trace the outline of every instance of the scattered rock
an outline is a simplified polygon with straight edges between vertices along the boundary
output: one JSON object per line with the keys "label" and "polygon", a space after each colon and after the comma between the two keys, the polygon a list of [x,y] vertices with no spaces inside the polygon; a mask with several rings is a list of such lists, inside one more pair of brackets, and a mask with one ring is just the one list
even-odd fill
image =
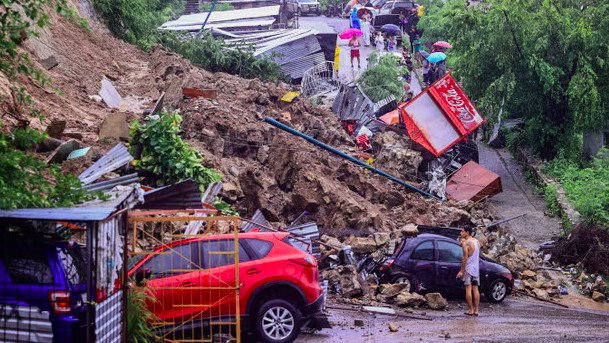
{"label": "scattered rock", "polygon": [[46,132],[48,136],[53,138],[60,139],[66,127],[66,121],[64,120],[52,120],[48,127],[47,126]]}
{"label": "scattered rock", "polygon": [[398,331],[398,327],[397,324],[393,323],[389,323],[388,326],[388,327],[391,333],[392,332],[396,332]]}
{"label": "scattered rock", "polygon": [[605,295],[597,291],[594,291],[592,294],[592,299],[596,302],[604,302],[606,299]]}
{"label": "scattered rock", "polygon": [[108,115],[105,119],[101,125],[99,132],[99,138],[118,138],[129,139],[129,125],[127,121],[126,113],[119,112],[115,112]]}
{"label": "scattered rock", "polygon": [[533,294],[537,297],[544,300],[549,300],[550,296],[549,298],[548,292],[542,289],[540,289],[536,288],[538,289],[533,289]]}
{"label": "scattered rock", "polygon": [[401,229],[402,234],[408,236],[417,235],[419,232],[416,224],[405,224]]}
{"label": "scattered rock", "polygon": [[439,293],[429,293],[425,295],[425,298],[427,302],[428,307],[433,310],[443,310],[447,307],[448,303],[446,299]]}
{"label": "scattered rock", "polygon": [[536,278],[534,277],[538,274],[535,272],[527,269],[521,273],[521,276],[525,278]]}
{"label": "scattered rock", "polygon": [[395,300],[398,306],[419,307],[424,304],[425,304],[426,300],[423,296],[417,293],[412,293],[405,291],[404,291],[397,295],[397,296]]}
{"label": "scattered rock", "polygon": [[354,325],[357,327],[363,327],[364,325],[364,321],[360,319],[355,319],[354,321]]}

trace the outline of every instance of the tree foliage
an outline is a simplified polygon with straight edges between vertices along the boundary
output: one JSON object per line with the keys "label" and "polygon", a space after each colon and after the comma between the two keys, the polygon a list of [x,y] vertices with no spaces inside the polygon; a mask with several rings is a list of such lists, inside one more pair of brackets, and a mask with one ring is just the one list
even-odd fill
{"label": "tree foliage", "polygon": [[182,0],[94,0],[93,2],[96,8],[107,22],[108,27],[113,34],[133,44],[137,45],[143,49],[147,50],[157,43],[159,38],[158,33],[158,29],[160,25],[176,16],[178,13],[182,13],[186,2]]}
{"label": "tree foliage", "polygon": [[133,164],[136,168],[153,173],[148,179],[160,186],[174,183],[189,179],[193,179],[204,190],[210,183],[221,180],[221,175],[213,169],[205,168],[202,164],[202,157],[198,152],[183,141],[179,134],[182,117],[176,113],[163,113],[147,118],[146,124],[133,123],[131,129],[131,151],[135,158]]}
{"label": "tree foliage", "polygon": [[607,159],[608,151],[602,149],[599,155],[600,158],[595,158],[589,166],[582,168],[577,164],[562,158],[558,158],[548,164],[544,171],[560,181],[570,202],[583,217],[587,221],[598,225],[609,226],[609,159]]}
{"label": "tree foliage", "polygon": [[402,75],[407,74],[407,69],[399,65],[399,60],[396,56],[389,54],[385,54],[381,56],[376,52],[372,52],[369,57],[369,67],[362,75],[358,82],[363,91],[372,101],[376,102],[385,99],[391,95],[400,100],[404,94],[403,83],[401,80]]}
{"label": "tree foliage", "polygon": [[214,38],[211,34],[205,34],[198,38],[194,38],[189,34],[185,34],[166,32],[161,35],[161,43],[166,47],[174,51],[188,59],[197,66],[212,72],[224,72],[230,74],[237,75],[244,78],[258,78],[268,81],[274,81],[283,80],[285,77],[281,71],[280,66],[269,57],[257,58],[254,56],[252,46],[236,45],[228,45],[222,40],[218,38]]}
{"label": "tree foliage", "polygon": [[449,52],[449,62],[455,69],[455,73],[473,98],[478,99],[480,109],[489,116],[498,112],[503,98],[505,100],[504,115],[514,117],[525,117],[526,126],[521,139],[544,158],[554,158],[561,149],[570,157],[578,156],[581,145],[580,133],[585,130],[594,130],[609,124],[609,109],[604,105],[609,99],[609,65],[609,2],[596,0],[490,0],[475,6],[467,6],[464,0],[425,0],[428,14],[421,19],[419,26],[425,30],[425,38],[431,40],[441,39],[450,41],[455,48]]}
{"label": "tree foliage", "polygon": [[73,176],[62,174],[58,166],[49,166],[28,151],[33,149],[46,136],[35,130],[27,128],[15,129],[12,134],[0,133],[0,209],[51,207],[66,207],[95,198],[99,194],[94,194],[82,189],[80,180]]}

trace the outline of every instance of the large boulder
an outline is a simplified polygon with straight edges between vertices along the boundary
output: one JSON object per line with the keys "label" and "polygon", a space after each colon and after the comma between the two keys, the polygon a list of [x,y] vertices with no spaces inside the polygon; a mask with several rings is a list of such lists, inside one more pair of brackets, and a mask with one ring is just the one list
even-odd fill
{"label": "large boulder", "polygon": [[428,307],[433,310],[442,310],[446,308],[448,304],[447,300],[439,293],[429,293],[425,295],[425,298],[427,302]]}
{"label": "large boulder", "polygon": [[397,284],[381,284],[379,287],[379,291],[377,295],[377,298],[379,301],[386,302],[390,299],[395,297],[403,291],[404,291],[407,286],[407,284],[399,283]]}
{"label": "large boulder", "polygon": [[411,293],[406,291],[402,291],[402,292],[398,294],[395,300],[396,304],[399,306],[415,307],[419,307],[426,303],[426,298],[421,295],[417,293]]}
{"label": "large boulder", "polygon": [[341,294],[346,297],[355,297],[359,296],[363,293],[362,286],[359,280],[357,272],[353,266],[342,266],[338,268],[340,273],[340,278],[339,285],[340,283]]}
{"label": "large boulder", "polygon": [[390,233],[384,232],[378,232],[374,233],[374,239],[377,246],[382,246],[386,244],[390,241],[391,238]]}
{"label": "large boulder", "polygon": [[375,241],[374,237],[354,237],[350,240],[350,244],[354,252],[364,254],[371,253],[377,250],[377,245]]}

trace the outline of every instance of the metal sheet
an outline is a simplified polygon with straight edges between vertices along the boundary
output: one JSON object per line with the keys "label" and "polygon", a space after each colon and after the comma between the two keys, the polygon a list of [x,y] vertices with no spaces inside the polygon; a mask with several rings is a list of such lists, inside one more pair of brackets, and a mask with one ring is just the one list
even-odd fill
{"label": "metal sheet", "polygon": [[[225,11],[215,11],[211,13],[207,24],[230,21],[245,19],[263,18],[265,17],[278,16],[280,7],[281,6],[270,6],[246,9]],[[207,12],[185,15],[184,15],[176,20],[166,22],[160,28],[165,29],[171,27],[188,26],[197,25],[201,26],[209,13]]]}
{"label": "metal sheet", "polygon": [[119,185],[123,186],[128,185],[139,182],[139,177],[137,173],[133,173],[109,180],[90,184],[82,188],[90,191],[106,191],[110,190]]}
{"label": "metal sheet", "polygon": [[[251,219],[251,222],[242,222],[241,230],[244,232],[248,232],[255,228],[256,228],[256,224],[253,223],[255,223],[259,224],[263,226],[271,228],[271,225],[260,210],[261,209],[257,209]],[[265,231],[263,228],[261,231]]]}
{"label": "metal sheet", "polygon": [[458,201],[463,200],[468,200],[477,201],[486,197],[500,193],[502,190],[501,179],[497,174],[479,165],[473,161],[469,161],[453,175],[447,183],[446,192],[447,197]]}
{"label": "metal sheet", "polygon": [[144,203],[137,207],[141,209],[193,209],[202,207],[202,194],[198,184],[194,181],[189,179],[178,183],[149,191],[144,194]]}
{"label": "metal sheet", "polygon": [[306,71],[325,61],[325,58],[323,52],[320,52],[315,54],[309,55],[296,60],[294,60],[281,66],[281,71],[292,78],[293,80],[302,78]]}
{"label": "metal sheet", "polygon": [[133,158],[128,151],[128,150],[121,142],[115,146],[94,164],[79,175],[78,178],[86,185],[96,180],[103,175],[121,167],[133,160]]}
{"label": "metal sheet", "polygon": [[[264,19],[259,19],[243,20],[226,22],[214,23],[210,23],[206,24],[206,29],[221,29],[228,30],[232,28],[270,28],[276,20],[275,18],[268,18]],[[173,26],[165,28],[162,30],[171,31],[199,31],[203,25],[195,24],[197,25]]]}
{"label": "metal sheet", "polygon": [[115,211],[115,207],[98,207],[96,208],[62,208],[40,209],[27,209],[5,210],[0,210],[0,218],[28,219],[45,220],[87,221],[94,221],[103,220],[110,216]]}
{"label": "metal sheet", "polygon": [[311,254],[315,255],[319,255],[321,252],[318,240],[320,236],[319,229],[315,222],[309,222],[304,224],[296,226],[286,228],[286,230],[292,233],[296,236],[307,241],[309,244],[309,250],[306,246],[303,242],[296,241],[298,240],[293,240],[292,243],[303,250]]}

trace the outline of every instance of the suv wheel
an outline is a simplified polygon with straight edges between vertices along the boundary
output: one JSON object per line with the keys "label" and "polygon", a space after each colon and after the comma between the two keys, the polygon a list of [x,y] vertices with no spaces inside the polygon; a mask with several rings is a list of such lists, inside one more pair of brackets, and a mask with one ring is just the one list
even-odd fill
{"label": "suv wheel", "polygon": [[496,279],[487,290],[485,294],[487,301],[495,303],[498,303],[504,300],[507,295],[507,283],[501,279]]}
{"label": "suv wheel", "polygon": [[265,302],[258,310],[255,325],[255,330],[258,337],[262,342],[269,343],[289,343],[294,341],[299,334],[301,322],[301,313],[296,307],[287,301],[280,299],[273,299]]}

